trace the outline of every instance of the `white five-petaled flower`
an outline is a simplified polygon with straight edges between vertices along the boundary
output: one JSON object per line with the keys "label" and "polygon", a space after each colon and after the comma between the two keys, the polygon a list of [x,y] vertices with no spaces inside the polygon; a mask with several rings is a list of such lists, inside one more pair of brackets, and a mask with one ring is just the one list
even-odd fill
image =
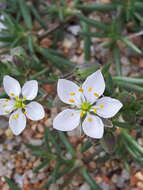
{"label": "white five-petaled flower", "polygon": [[114,116],[121,108],[123,106],[121,102],[119,100],[112,98],[104,96],[100,98],[99,97],[104,94],[103,93],[105,89],[105,84],[103,76],[100,70],[97,70],[96,72],[89,76],[87,78],[81,87],[71,81],[63,79],[59,79],[57,87],[58,96],[64,103],[72,105],[73,108],[64,110],[55,117],[53,123],[53,127],[58,130],[65,131],[70,131],[76,128],[81,123],[83,130],[86,135],[96,139],[102,138],[104,131],[104,126],[102,121],[100,117],[106,118],[110,118]]}
{"label": "white five-petaled flower", "polygon": [[41,119],[44,118],[45,114],[43,107],[43,106],[35,101],[30,102],[32,103],[25,104],[27,100],[28,101],[32,100],[37,96],[38,90],[38,84],[36,80],[27,81],[23,86],[22,89],[18,81],[15,79],[7,75],[3,77],[3,83],[4,89],[7,94],[10,98],[11,99],[4,99],[6,98],[0,99],[0,115],[6,115],[11,113],[9,120],[9,125],[12,131],[15,135],[19,135],[24,129],[26,126],[26,116],[31,120],[32,120],[36,121]]}

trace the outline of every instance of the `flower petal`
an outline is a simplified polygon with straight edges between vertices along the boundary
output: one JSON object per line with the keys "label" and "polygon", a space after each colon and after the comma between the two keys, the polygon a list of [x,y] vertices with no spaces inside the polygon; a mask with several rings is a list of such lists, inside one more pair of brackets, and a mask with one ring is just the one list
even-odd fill
{"label": "flower petal", "polygon": [[45,115],[45,112],[43,106],[37,102],[34,101],[26,105],[25,112],[26,110],[26,116],[31,120],[35,121],[43,119]]}
{"label": "flower petal", "polygon": [[26,118],[25,116],[19,108],[18,110],[17,110],[11,114],[9,121],[9,125],[12,131],[15,135],[18,135],[25,129],[26,125]]}
{"label": "flower petal", "polygon": [[4,99],[0,99],[0,115],[6,115],[10,113],[14,110],[15,101],[14,100]]}
{"label": "flower petal", "polygon": [[82,124],[83,130],[86,135],[90,137],[99,139],[102,138],[104,130],[104,126],[102,120],[98,117],[94,115],[88,114]]}
{"label": "flower petal", "polygon": [[97,99],[98,97],[102,95],[105,89],[105,84],[103,76],[100,70],[97,71],[91,75],[87,77],[87,78],[83,84],[82,86],[83,90],[83,92],[88,102],[89,101],[90,103],[94,103]]}
{"label": "flower petal", "polygon": [[71,131],[77,127],[80,123],[80,111],[72,109],[67,109],[63,111],[56,116],[53,121],[53,127],[58,130],[63,131]]}
{"label": "flower petal", "polygon": [[81,94],[79,86],[74,83],[71,81],[64,79],[59,79],[58,81],[57,88],[57,92],[59,97],[64,103],[74,105],[80,104],[81,100],[82,92]]}
{"label": "flower petal", "polygon": [[5,77],[4,75],[3,81],[4,89],[7,94],[11,97],[19,96],[21,92],[21,88],[19,82],[15,79],[7,75]]}
{"label": "flower petal", "polygon": [[32,100],[37,96],[38,90],[38,82],[35,80],[30,80],[32,81],[27,81],[22,88],[22,93],[23,97],[27,98],[25,99],[28,100]]}
{"label": "flower petal", "polygon": [[100,99],[99,99],[96,104],[96,107],[100,107],[97,110],[97,114],[102,117],[105,118],[110,118],[114,116],[122,107],[123,106],[121,102],[119,100],[112,98],[108,97],[104,97]]}

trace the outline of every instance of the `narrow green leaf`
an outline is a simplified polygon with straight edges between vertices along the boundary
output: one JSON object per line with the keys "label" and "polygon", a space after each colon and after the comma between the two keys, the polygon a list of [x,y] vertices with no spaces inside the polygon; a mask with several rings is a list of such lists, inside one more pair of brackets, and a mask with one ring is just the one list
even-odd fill
{"label": "narrow green leaf", "polygon": [[40,71],[35,74],[31,75],[30,78],[31,80],[36,79],[40,76],[43,75],[49,71],[49,68],[44,68],[44,69]]}
{"label": "narrow green leaf", "polygon": [[140,54],[142,54],[142,51],[133,43],[126,38],[121,38],[121,42],[122,40],[125,44],[136,52]]}
{"label": "narrow green leaf", "polygon": [[122,130],[122,134],[129,143],[134,146],[135,149],[139,152],[140,152],[141,155],[143,155],[143,149],[134,139],[131,135],[130,136],[126,130]]}
{"label": "narrow green leaf", "polygon": [[47,126],[47,130],[46,128],[47,132],[47,134],[50,141],[53,145],[55,148],[57,153],[60,154],[61,153],[61,149],[60,144],[56,141],[55,134],[55,132],[53,136],[52,131],[51,132]]}
{"label": "narrow green leaf", "polygon": [[77,13],[73,14],[79,19],[82,21],[83,21],[92,26],[103,30],[108,31],[109,28],[108,25],[104,24],[101,22],[91,19],[90,19],[87,17],[81,14]]}
{"label": "narrow green leaf", "polygon": [[116,73],[119,77],[120,76],[122,75],[121,67],[120,58],[120,51],[118,47],[114,47],[113,50],[113,56],[115,65]]}
{"label": "narrow green leaf", "polygon": [[129,83],[126,83],[122,81],[114,81],[116,85],[117,84],[119,86],[124,88],[130,90],[140,93],[143,93],[143,87],[141,87],[137,85]]}
{"label": "narrow green leaf", "polygon": [[134,14],[137,19],[141,22],[143,23],[143,16],[137,12],[134,13]]}
{"label": "narrow green leaf", "polygon": [[143,3],[141,2],[137,2],[136,0],[135,5],[135,9],[140,10],[142,11],[143,9]]}
{"label": "narrow green leaf", "polygon": [[75,66],[75,63],[72,62],[65,59],[64,58],[57,55],[54,55],[56,54],[51,52],[51,50],[50,52],[48,48],[41,48],[37,47],[37,51],[41,54],[47,59],[51,62],[54,63],[55,66],[63,71],[65,68],[65,67],[72,68]]}
{"label": "narrow green leaf", "polygon": [[85,142],[84,143],[81,148],[80,150],[81,152],[85,152],[87,150],[92,146],[92,142],[88,140]]}
{"label": "narrow green leaf", "polygon": [[5,176],[5,178],[4,176],[5,180],[9,186],[10,188],[10,190],[21,190],[12,180]]}
{"label": "narrow green leaf", "polygon": [[30,54],[33,54],[34,53],[33,40],[31,35],[28,35],[27,39],[28,41],[28,48],[30,52]]}
{"label": "narrow green leaf", "polygon": [[96,37],[100,38],[104,38],[108,36],[109,35],[99,32],[82,32],[84,31],[77,33],[81,36],[86,37],[84,36],[88,37],[92,37],[95,38],[93,37],[98,38]]}
{"label": "narrow green leaf", "polygon": [[113,80],[116,81],[120,81],[127,82],[135,84],[143,84],[143,78],[138,78],[124,77],[116,76],[114,77],[113,75]]}
{"label": "narrow green leaf", "polygon": [[35,18],[41,25],[41,27],[42,25],[44,29],[47,29],[48,28],[45,22],[43,21],[38,12],[32,4],[30,5],[31,11],[33,14]]}
{"label": "narrow green leaf", "polygon": [[109,11],[117,9],[116,8],[116,6],[112,4],[96,4],[94,5],[76,5],[76,8],[84,11]]}
{"label": "narrow green leaf", "polygon": [[90,175],[87,170],[88,169],[82,168],[81,170],[81,174],[82,174],[84,178],[90,186],[91,186],[92,190],[101,190],[101,188],[97,185],[95,181]]}
{"label": "narrow green leaf", "polygon": [[39,170],[40,170],[46,166],[48,165],[49,161],[50,160],[44,160],[41,164],[34,168],[33,171],[35,173],[39,172]]}
{"label": "narrow green leaf", "polygon": [[69,142],[67,138],[63,132],[59,132],[59,137],[60,135],[61,140],[64,144],[66,147],[68,152],[70,152],[73,157],[75,156],[75,152],[73,147],[72,146]]}
{"label": "narrow green leaf", "polygon": [[32,19],[30,14],[29,7],[27,5],[25,0],[18,0],[19,5],[20,9],[21,12],[26,25],[27,25],[28,29],[31,29],[32,27]]}
{"label": "narrow green leaf", "polygon": [[136,129],[140,126],[133,125],[123,122],[114,121],[111,123],[114,123],[112,124],[121,128],[127,129],[131,130],[129,129]]}
{"label": "narrow green leaf", "polygon": [[[91,48],[90,50],[91,46],[91,40],[90,36],[84,36],[84,57],[86,61],[89,61],[91,57]],[[86,33],[90,32],[89,25],[86,23],[82,21],[81,23],[83,30],[83,32],[87,32]]]}

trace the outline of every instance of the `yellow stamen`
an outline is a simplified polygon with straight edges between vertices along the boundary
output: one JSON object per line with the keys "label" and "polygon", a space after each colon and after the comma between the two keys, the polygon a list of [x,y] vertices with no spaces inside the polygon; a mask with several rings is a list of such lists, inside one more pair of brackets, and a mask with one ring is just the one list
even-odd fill
{"label": "yellow stamen", "polygon": [[24,102],[26,100],[26,96],[24,96],[23,99]]}
{"label": "yellow stamen", "polygon": [[7,104],[3,104],[2,107],[4,108],[8,106]]}
{"label": "yellow stamen", "polygon": [[26,106],[23,102],[22,104],[22,108],[26,109],[25,108]]}
{"label": "yellow stamen", "polygon": [[103,103],[102,105],[101,103],[100,108],[104,108],[105,107]]}
{"label": "yellow stamen", "polygon": [[81,111],[83,112],[80,112],[80,116],[81,118],[84,117],[85,113],[86,112]]}
{"label": "yellow stamen", "polygon": [[99,94],[95,93],[94,92],[94,96],[99,97]]}
{"label": "yellow stamen", "polygon": [[77,93],[72,92],[68,94],[72,95],[70,96],[73,96]]}
{"label": "yellow stamen", "polygon": [[83,89],[81,88],[78,89],[79,92],[83,92]]}
{"label": "yellow stamen", "polygon": [[88,118],[87,119],[88,122],[92,122],[94,120],[90,117]]}
{"label": "yellow stamen", "polygon": [[93,111],[96,115],[97,112],[97,109],[95,108],[94,107]]}
{"label": "yellow stamen", "polygon": [[11,100],[7,99],[4,101],[8,102]]}
{"label": "yellow stamen", "polygon": [[24,110],[24,114],[27,114],[26,110],[25,112]]}
{"label": "yellow stamen", "polygon": [[89,89],[88,87],[88,92],[90,92],[94,89],[91,87]]}
{"label": "yellow stamen", "polygon": [[19,115],[20,114],[17,114],[13,115],[12,119],[14,119],[14,120],[18,119]]}
{"label": "yellow stamen", "polygon": [[16,95],[15,98],[18,102],[19,98],[18,95],[17,97]]}
{"label": "yellow stamen", "polygon": [[14,93],[10,93],[10,96],[14,96]]}
{"label": "yellow stamen", "polygon": [[70,104],[71,103],[74,103],[76,101],[73,99],[69,99]]}

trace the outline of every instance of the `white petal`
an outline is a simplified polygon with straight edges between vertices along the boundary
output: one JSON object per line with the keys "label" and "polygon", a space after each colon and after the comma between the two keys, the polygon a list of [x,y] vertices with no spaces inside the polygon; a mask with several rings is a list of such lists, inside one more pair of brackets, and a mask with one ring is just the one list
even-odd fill
{"label": "white petal", "polygon": [[123,106],[122,103],[118,100],[113,98],[107,97],[102,97],[104,98],[99,99],[96,104],[96,106],[100,107],[102,107],[97,109],[97,114],[102,117],[105,118],[110,118],[114,116],[122,107]]}
{"label": "white petal", "polygon": [[5,77],[4,75],[3,81],[4,89],[7,94],[11,97],[19,96],[21,92],[21,88],[19,82],[15,79],[7,75]]}
{"label": "white petal", "polygon": [[77,85],[71,81],[64,79],[59,79],[58,81],[57,88],[57,92],[59,97],[64,103],[74,105],[80,104],[81,100],[81,96],[82,96],[81,92],[78,90],[80,89],[78,85]]}
{"label": "white petal", "polygon": [[88,102],[89,101],[90,103],[94,103],[97,99],[98,97],[102,95],[105,89],[105,84],[103,76],[100,70],[97,71],[91,75],[87,77],[87,78],[83,84],[82,86],[83,90],[83,92]]}
{"label": "white petal", "polygon": [[0,99],[0,115],[6,115],[10,113],[14,110],[15,101],[14,100],[4,99]]}
{"label": "white petal", "polygon": [[88,114],[82,124],[83,130],[86,135],[90,137],[99,139],[102,138],[104,130],[104,126],[102,120],[98,117],[94,115]]}
{"label": "white petal", "polygon": [[32,100],[37,96],[38,90],[38,82],[35,80],[30,80],[32,81],[27,81],[22,88],[22,93],[23,97],[27,98],[25,99],[28,100]]}
{"label": "white petal", "polygon": [[58,130],[63,131],[71,131],[77,127],[80,123],[80,111],[72,109],[67,109],[63,111],[56,116],[53,121],[53,127]]}
{"label": "white petal", "polygon": [[35,101],[32,102],[27,105],[26,106],[25,110],[26,112],[26,116],[31,120],[35,121],[43,119],[45,115],[45,112],[43,106],[37,102],[33,102]]}
{"label": "white petal", "polygon": [[18,110],[17,110],[11,114],[9,121],[9,125],[12,131],[15,135],[18,135],[25,129],[26,125],[26,118],[25,116],[19,108]]}

